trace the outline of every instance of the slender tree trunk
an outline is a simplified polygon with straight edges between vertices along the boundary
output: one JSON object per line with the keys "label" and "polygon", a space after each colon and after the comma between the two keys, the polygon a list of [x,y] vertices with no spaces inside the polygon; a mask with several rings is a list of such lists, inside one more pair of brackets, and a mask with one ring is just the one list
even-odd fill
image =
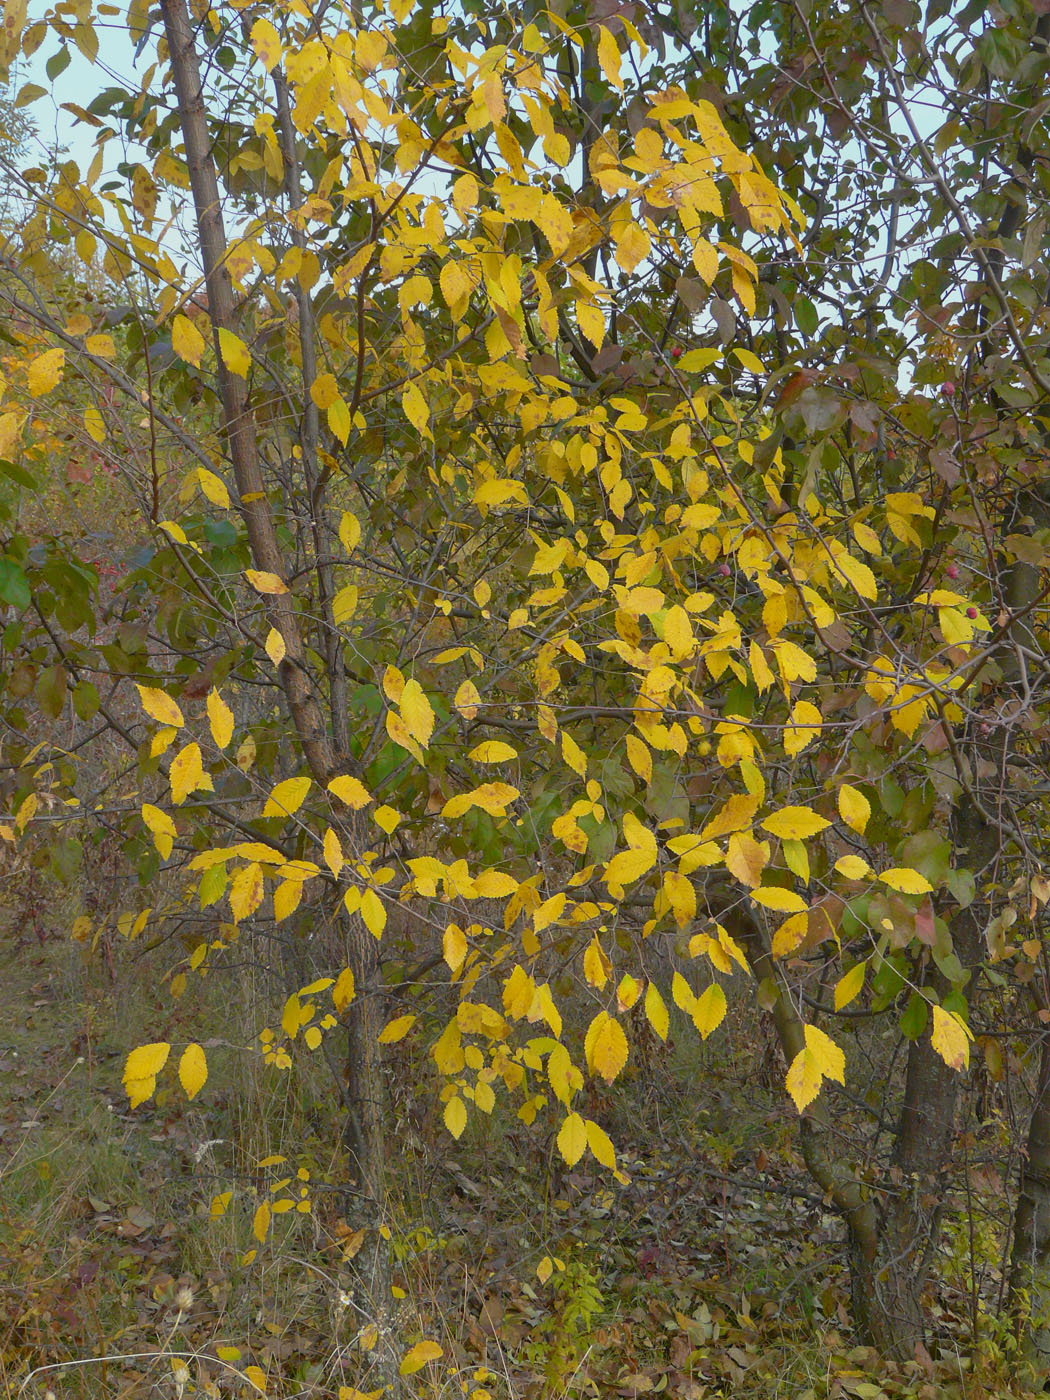
{"label": "slender tree trunk", "polygon": [[1044,1378],[1050,1373],[1050,1032],[1042,1040],[1036,1095],[1030,1120],[1025,1153],[1021,1169],[1014,1225],[1010,1285],[1012,1304],[1023,1323],[1022,1344],[1026,1358]]}
{"label": "slender tree trunk", "polygon": [[[228,370],[221,353],[220,331],[237,332],[237,308],[226,263],[228,251],[220,194],[206,121],[200,65],[185,0],[162,0],[162,11],[173,74],[215,342],[225,430],[235,484],[255,567],[284,579],[288,576],[275,526],[258,451],[255,418],[246,379]],[[352,1125],[347,1136],[355,1188],[363,1199],[362,1221],[379,1242],[378,1227],[385,1215],[384,1077],[378,1035],[383,1022],[381,980],[376,941],[359,919],[352,919],[347,928],[343,947],[358,990],[347,1016],[350,1054],[346,1100]],[[279,667],[282,690],[310,773],[323,790],[332,777],[348,770],[346,722],[341,650],[322,636],[317,652],[328,659],[329,708],[336,707],[339,715],[327,718],[318,699],[319,680],[309,659],[298,613],[289,592],[266,597],[271,622],[285,642],[285,656]],[[380,1244],[366,1257],[371,1309],[379,1314],[390,1307],[390,1290],[385,1245]],[[363,838],[351,812],[333,811],[332,824],[348,852],[358,849]],[[308,407],[304,420],[308,478],[316,446],[316,423]],[[301,302],[301,332],[308,339],[314,331],[308,305]],[[325,573],[323,592],[330,617],[330,584]],[[383,1318],[374,1317],[383,1336]],[[307,487],[312,492],[317,483],[308,479]],[[311,403],[307,385],[303,402]]]}

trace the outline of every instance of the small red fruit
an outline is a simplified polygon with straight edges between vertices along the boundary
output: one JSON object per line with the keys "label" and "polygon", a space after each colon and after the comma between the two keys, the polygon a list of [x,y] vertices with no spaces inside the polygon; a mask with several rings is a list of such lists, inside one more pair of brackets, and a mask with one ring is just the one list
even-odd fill
{"label": "small red fruit", "polygon": [[966,613],[967,618],[973,620],[978,617],[978,609],[972,605],[967,608]]}
{"label": "small red fruit", "polygon": [[949,563],[945,569],[945,573],[948,578],[953,580],[959,577],[959,567],[954,563]]}
{"label": "small red fruit", "polygon": [[951,381],[945,381],[941,387],[941,393],[946,397],[952,397],[955,392],[955,384]]}
{"label": "small red fruit", "polygon": [[673,358],[677,359],[681,358],[683,351],[682,346],[675,346],[671,352]]}
{"label": "small red fruit", "polygon": [[718,568],[718,573],[723,577],[729,577],[731,572],[729,564],[723,561]]}

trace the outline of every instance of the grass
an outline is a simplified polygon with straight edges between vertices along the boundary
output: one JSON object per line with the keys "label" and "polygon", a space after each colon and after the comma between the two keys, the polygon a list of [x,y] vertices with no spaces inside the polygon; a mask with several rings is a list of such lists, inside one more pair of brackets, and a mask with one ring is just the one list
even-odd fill
{"label": "grass", "polygon": [[[119,938],[92,954],[67,935],[78,908],[75,894],[50,895],[44,942],[11,926],[2,934],[8,1011],[0,1042],[0,1398],[251,1395],[340,1398],[375,1389],[374,1359],[384,1348],[369,1333],[380,1302],[353,1275],[376,1236],[359,1236],[355,1202],[342,1193],[334,1096],[318,1056],[291,1075],[267,1069],[253,1050],[266,975],[238,950],[238,970],[189,980],[184,998],[173,1004],[162,980],[172,956],[163,945],[148,955]],[[985,1312],[979,1345],[968,1336],[965,1306],[948,1318],[943,1359],[892,1366],[853,1345],[838,1226],[798,1173],[793,1121],[768,1077],[760,1034],[704,1045],[676,1026],[668,1052],[652,1046],[640,1068],[587,1106],[616,1140],[631,1183],[620,1188],[597,1168],[564,1169],[548,1132],[527,1129],[503,1109],[473,1118],[458,1145],[444,1132],[426,1069],[400,1046],[390,1125],[397,1170],[386,1223],[397,1306],[391,1343],[398,1359],[421,1340],[443,1349],[403,1383],[411,1395],[479,1400],[565,1400],[575,1396],[774,1397],[807,1400],[1011,1396],[1009,1341]],[[211,1080],[194,1104],[166,1093],[132,1114],[119,1084],[127,1050],[161,1034],[178,1042],[221,1027],[220,1043],[208,1045]],[[255,1208],[282,1176],[296,1179],[309,1171],[312,1211],[278,1215],[264,1247],[251,1238]],[[945,1236],[953,1288],[965,1292],[969,1241],[956,1230]],[[981,1257],[988,1269],[1001,1241],[985,1226]],[[213,1216],[212,1201],[232,1192],[227,1211]],[[276,1152],[289,1160],[261,1169],[260,1160]]]}

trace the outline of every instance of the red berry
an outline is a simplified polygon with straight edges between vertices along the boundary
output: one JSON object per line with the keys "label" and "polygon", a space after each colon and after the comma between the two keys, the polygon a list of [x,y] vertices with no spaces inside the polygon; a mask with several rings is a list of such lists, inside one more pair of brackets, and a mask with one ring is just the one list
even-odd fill
{"label": "red berry", "polygon": [[959,567],[954,563],[949,563],[945,569],[945,573],[948,578],[953,580],[959,577]]}
{"label": "red berry", "polygon": [[955,384],[951,381],[945,381],[941,387],[941,393],[946,397],[952,397],[955,392]]}
{"label": "red berry", "polygon": [[967,618],[973,620],[978,617],[978,609],[972,605],[967,608],[966,613]]}
{"label": "red berry", "polygon": [[723,561],[718,568],[718,573],[723,577],[729,577],[731,570],[729,564]]}
{"label": "red berry", "polygon": [[677,359],[681,358],[683,351],[681,346],[675,346],[671,352],[673,358]]}

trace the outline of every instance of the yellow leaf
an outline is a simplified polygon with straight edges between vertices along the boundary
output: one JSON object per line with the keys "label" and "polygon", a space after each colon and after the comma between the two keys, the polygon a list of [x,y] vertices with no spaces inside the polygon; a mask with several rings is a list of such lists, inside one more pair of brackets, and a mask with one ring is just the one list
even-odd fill
{"label": "yellow leaf", "polygon": [[608,885],[624,886],[637,880],[655,865],[657,857],[656,847],[630,849],[615,855],[607,864],[604,879]]}
{"label": "yellow leaf", "polygon": [[228,895],[231,912],[235,923],[239,923],[250,916],[261,904],[264,892],[264,883],[261,865],[257,862],[252,862],[236,872],[231,881]]}
{"label": "yellow leaf", "polygon": [[411,382],[402,395],[402,407],[406,417],[421,435],[428,438],[432,437],[429,427],[429,408],[417,384]]}
{"label": "yellow leaf", "polygon": [[243,378],[247,377],[251,363],[249,351],[243,340],[228,329],[220,328],[218,332],[219,348],[223,363],[233,373]]}
{"label": "yellow leaf", "polygon": [[473,761],[480,763],[499,763],[511,761],[518,757],[518,751],[506,742],[495,740],[487,740],[477,745],[467,756]]}
{"label": "yellow leaf", "polygon": [[263,1202],[257,1209],[253,1217],[252,1234],[260,1244],[265,1242],[269,1228],[271,1217],[271,1209],[268,1202]]}
{"label": "yellow leaf", "polygon": [[591,1073],[599,1075],[609,1083],[613,1082],[625,1065],[628,1057],[628,1043],[624,1032],[618,1021],[604,1012],[600,1012],[593,1020],[588,1030],[585,1045],[588,1067]]}
{"label": "yellow leaf", "polygon": [[156,1086],[156,1078],[152,1077],[129,1079],[124,1080],[124,1087],[129,1099],[129,1106],[133,1109],[149,1099],[152,1095]]}
{"label": "yellow leaf", "polygon": [[600,989],[605,986],[610,974],[611,966],[607,957],[604,953],[596,934],[594,935],[584,954],[583,967],[585,978],[590,986]]}
{"label": "yellow leaf", "polygon": [[311,778],[305,774],[279,782],[273,789],[266,801],[262,814],[263,818],[278,816],[284,817],[292,815],[300,808],[311,787]]}
{"label": "yellow leaf", "polygon": [[442,1346],[433,1341],[425,1340],[417,1343],[404,1355],[399,1367],[400,1376],[408,1376],[418,1371],[429,1362],[440,1359],[444,1354]]}
{"label": "yellow leaf", "polygon": [[585,1126],[587,1144],[592,1154],[599,1163],[614,1172],[616,1168],[615,1150],[609,1136],[593,1121],[587,1120]]}
{"label": "yellow leaf", "polygon": [[179,1079],[188,1098],[192,1100],[204,1085],[208,1074],[205,1053],[198,1043],[190,1043],[181,1056],[178,1071]]}
{"label": "yellow leaf", "polygon": [[200,367],[205,347],[205,341],[201,333],[189,318],[179,313],[174,318],[172,325],[172,346],[174,351],[180,358],[196,367]]}
{"label": "yellow leaf", "polygon": [[218,690],[213,688],[208,694],[206,705],[213,740],[220,749],[224,749],[229,743],[232,737],[235,717]]}
{"label": "yellow leaf", "polygon": [[181,710],[175,701],[162,690],[137,684],[143,710],[151,718],[163,725],[179,728],[185,724]]}
{"label": "yellow leaf", "polygon": [[571,1168],[576,1165],[587,1146],[587,1135],[584,1120],[578,1113],[571,1113],[565,1118],[557,1137],[557,1147],[567,1165]]}
{"label": "yellow leaf", "polygon": [[647,745],[639,738],[632,734],[628,734],[625,741],[628,759],[634,772],[648,784],[652,778],[652,755]]}
{"label": "yellow leaf", "polygon": [[801,912],[808,907],[805,900],[792,890],[776,886],[770,886],[752,890],[749,895],[753,901],[760,904],[764,907],[784,912]]}
{"label": "yellow leaf", "polygon": [[607,27],[600,26],[597,49],[599,62],[602,69],[609,82],[623,93],[624,85],[620,72],[621,57],[619,48],[615,37]]}
{"label": "yellow leaf", "polygon": [[725,860],[725,864],[730,873],[743,884],[753,887],[760,883],[762,872],[769,861],[770,851],[768,842],[758,843],[749,832],[737,832],[730,835]]}
{"label": "yellow leaf", "polygon": [[348,967],[339,974],[332,989],[333,1005],[340,1016],[355,997],[355,979],[353,971]]}
{"label": "yellow leaf", "polygon": [[170,855],[177,832],[174,822],[168,814],[152,804],[143,804],[141,811],[143,821],[153,836],[155,847],[165,861]]}
{"label": "yellow leaf", "polygon": [[137,1047],[130,1052],[126,1061],[123,1076],[124,1083],[135,1080],[154,1079],[167,1062],[170,1052],[170,1043],[160,1042]]}
{"label": "yellow leaf", "polygon": [[323,857],[333,876],[337,878],[344,864],[344,858],[340,841],[338,835],[332,828],[327,828],[323,840]]}
{"label": "yellow leaf", "polygon": [[303,886],[302,880],[287,879],[280,882],[273,891],[273,904],[275,922],[281,922],[295,912],[301,902]]}
{"label": "yellow leaf", "polygon": [[844,784],[839,788],[837,800],[839,812],[846,824],[861,835],[863,833],[870,817],[871,809],[869,801],[860,790],[848,784]]}
{"label": "yellow leaf", "polygon": [[682,975],[676,971],[672,978],[672,999],[677,1007],[691,1016],[697,1000],[688,983]]}
{"label": "yellow leaf", "polygon": [[466,957],[468,947],[466,937],[462,929],[457,924],[449,924],[443,936],[443,957],[452,972],[456,972],[462,965]]}
{"label": "yellow leaf", "polygon": [[443,1113],[443,1119],[447,1129],[455,1139],[459,1139],[467,1123],[467,1111],[463,1099],[456,1095],[446,1103]]}
{"label": "yellow leaf", "polygon": [[460,685],[453,700],[454,707],[462,717],[468,720],[472,720],[476,717],[481,699],[480,695],[473,681],[467,680]]}
{"label": "yellow leaf", "polygon": [[804,840],[824,830],[830,825],[829,821],[813,812],[809,807],[799,806],[787,806],[762,821],[762,827],[776,837],[786,840]]}
{"label": "yellow leaf", "polygon": [[328,783],[328,791],[332,792],[339,800],[354,810],[360,810],[373,800],[371,795],[358,778],[347,775],[342,775],[334,778]]}
{"label": "yellow leaf", "polygon": [[825,1033],[814,1026],[807,1024],[805,1028],[805,1047],[795,1058],[787,1074],[787,1087],[800,1113],[815,1099],[825,1077],[844,1084],[845,1060],[844,1053]]}
{"label": "yellow leaf", "polygon": [[204,775],[200,747],[195,743],[189,743],[172,760],[169,769],[169,780],[173,802],[178,806],[203,784]]}
{"label": "yellow leaf", "polygon": [[955,1013],[946,1010],[937,1004],[932,1007],[933,1019],[931,1040],[935,1051],[949,1067],[960,1070],[969,1066],[969,1047],[972,1035],[962,1018]]}
{"label": "yellow leaf", "polygon": [[561,735],[562,756],[567,765],[580,776],[585,778],[587,773],[587,757],[572,737],[563,728]]}
{"label": "yellow leaf", "polygon": [[352,619],[356,611],[359,597],[359,589],[354,585],[345,585],[337,591],[332,600],[332,609],[333,621],[336,627],[340,627]]}
{"label": "yellow leaf", "polygon": [[27,383],[30,395],[38,397],[52,390],[61,380],[65,361],[65,349],[55,348],[38,355],[29,365],[27,371]]}
{"label": "yellow leaf", "polygon": [[727,1007],[725,993],[720,983],[712,982],[697,999],[692,1011],[692,1020],[704,1040],[721,1024],[725,1016]]}
{"label": "yellow leaf", "polygon": [[400,701],[401,716],[410,735],[424,748],[428,746],[433,733],[434,723],[434,712],[422,688],[415,679],[409,679],[405,684]]}
{"label": "yellow leaf", "polygon": [[382,901],[373,889],[367,889],[361,897],[360,911],[367,928],[377,938],[381,937],[387,921],[386,909]]}
{"label": "yellow leaf", "polygon": [[270,628],[264,643],[264,648],[271,662],[275,667],[280,665],[286,654],[286,647],[284,639],[280,632],[275,628]]}
{"label": "yellow leaf", "polygon": [[252,587],[258,592],[265,595],[280,595],[285,594],[289,591],[286,584],[275,573],[251,569],[245,569],[245,576]]}
{"label": "yellow leaf", "polygon": [[347,510],[342,513],[338,532],[340,541],[347,553],[351,553],[359,542],[361,537],[361,526],[359,520],[351,511]]}
{"label": "yellow leaf", "polygon": [[855,880],[860,879],[872,873],[871,868],[867,862],[862,858],[853,854],[840,857],[835,863],[835,869],[847,879]]}
{"label": "yellow leaf", "polygon": [[100,411],[95,408],[86,408],[83,414],[85,429],[94,442],[101,444],[105,440],[106,432],[104,419]]}
{"label": "yellow leaf", "polygon": [[924,894],[932,891],[932,886],[928,880],[918,872],[909,868],[892,868],[877,875],[879,880],[898,892],[908,894]]}
{"label": "yellow leaf", "polygon": [[378,1036],[378,1042],[382,1044],[390,1044],[395,1043],[403,1039],[417,1019],[415,1014],[409,1013],[396,1018],[387,1023],[380,1032]]}
{"label": "yellow leaf", "polygon": [[645,1013],[653,1029],[662,1041],[666,1041],[669,1028],[669,1015],[667,1007],[655,983],[650,981],[647,987],[644,1004]]}
{"label": "yellow leaf", "polygon": [[697,907],[696,891],[691,880],[678,870],[666,870],[663,879],[663,892],[666,897],[678,928],[684,927],[695,919]]}
{"label": "yellow leaf", "polygon": [[793,756],[799,753],[818,737],[823,722],[820,710],[808,701],[798,701],[793,708],[790,723],[784,731],[784,747],[787,754]]}
{"label": "yellow leaf", "polygon": [[845,974],[837,983],[834,989],[834,1007],[837,1012],[851,1003],[860,992],[864,984],[866,969],[866,963],[862,961],[858,963]]}
{"label": "yellow leaf", "polygon": [[202,467],[197,469],[197,478],[201,489],[206,498],[216,505],[222,508],[230,508],[230,499],[228,490],[222,479],[215,473]]}

